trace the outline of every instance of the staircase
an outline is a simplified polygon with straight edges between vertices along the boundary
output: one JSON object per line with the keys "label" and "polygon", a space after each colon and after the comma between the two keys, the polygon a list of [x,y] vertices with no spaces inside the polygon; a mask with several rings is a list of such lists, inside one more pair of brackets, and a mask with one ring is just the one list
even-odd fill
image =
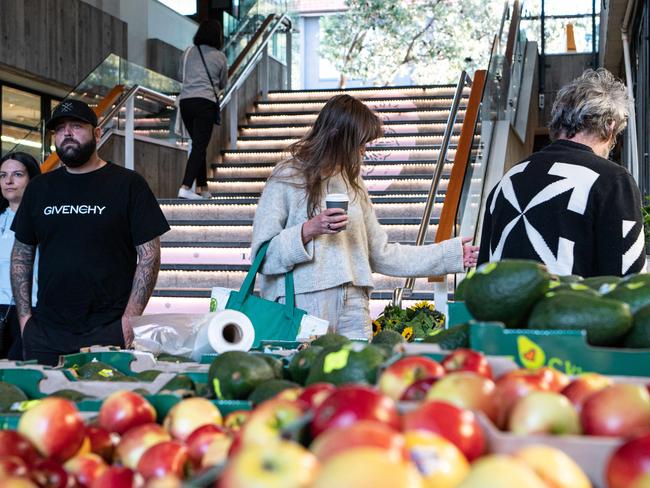
{"label": "staircase", "polygon": [[[309,91],[270,92],[268,100],[256,102],[253,113],[247,114],[247,124],[240,127],[236,150],[223,151],[222,164],[212,165],[217,177],[208,182],[213,199],[196,202],[176,199],[160,200],[161,206],[172,229],[162,237],[162,264],[156,288],[145,313],[170,313],[203,312],[208,311],[211,286],[239,288],[249,267],[252,226],[257,200],[274,165],[289,154],[284,149],[306,133],[327,99],[344,91],[336,90]],[[361,99],[384,120],[385,136],[368,147],[363,175],[380,222],[393,242],[414,243],[417,235],[455,88],[455,86],[437,86],[350,89],[344,92]],[[467,88],[457,118],[426,240],[433,242],[469,93]],[[375,288],[371,296],[371,316],[378,315],[391,297],[393,288],[403,285],[404,279],[374,274]],[[433,284],[419,278],[411,299],[404,302],[405,306],[422,299],[433,300]]]}

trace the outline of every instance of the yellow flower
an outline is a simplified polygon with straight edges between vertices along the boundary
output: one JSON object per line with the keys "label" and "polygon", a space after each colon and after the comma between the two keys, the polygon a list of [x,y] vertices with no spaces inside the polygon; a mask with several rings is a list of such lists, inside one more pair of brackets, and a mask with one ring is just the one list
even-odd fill
{"label": "yellow flower", "polygon": [[413,337],[413,330],[411,327],[407,327],[403,330],[402,335],[407,341],[411,341],[411,340]]}
{"label": "yellow flower", "polygon": [[373,336],[377,335],[382,330],[382,326],[380,322],[378,320],[374,320],[372,323]]}
{"label": "yellow flower", "polygon": [[386,324],[386,327],[390,329],[392,329],[396,328],[399,324],[399,320],[397,319],[389,319]]}
{"label": "yellow flower", "polygon": [[427,300],[416,303],[413,306],[409,308],[414,311],[418,311],[422,310],[427,309],[432,312],[436,309],[435,308],[434,304],[428,302]]}

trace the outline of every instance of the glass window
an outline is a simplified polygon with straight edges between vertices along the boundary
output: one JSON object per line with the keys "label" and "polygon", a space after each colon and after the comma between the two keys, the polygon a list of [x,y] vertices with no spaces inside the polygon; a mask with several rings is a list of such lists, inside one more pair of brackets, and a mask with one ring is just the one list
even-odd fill
{"label": "glass window", "polygon": [[2,133],[0,137],[3,155],[12,150],[18,150],[26,152],[34,156],[39,162],[41,158],[41,146],[40,133],[37,131],[32,131],[25,129],[12,126],[8,124],[2,124]]}
{"label": "glass window", "polygon": [[2,86],[2,118],[4,121],[13,122],[24,126],[33,127],[40,124],[41,116],[41,96],[11,87]]}

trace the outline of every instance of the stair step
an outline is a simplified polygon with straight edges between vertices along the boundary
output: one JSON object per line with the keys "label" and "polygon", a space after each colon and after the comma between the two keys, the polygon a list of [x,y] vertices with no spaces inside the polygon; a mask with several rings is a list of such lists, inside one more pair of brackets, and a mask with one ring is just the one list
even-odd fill
{"label": "stair step", "polygon": [[[240,135],[247,137],[256,137],[277,136],[281,137],[294,136],[302,137],[313,125],[305,122],[305,124],[279,124],[275,125],[271,124],[239,125]],[[443,134],[446,127],[446,122],[434,121],[414,123],[408,121],[383,123],[384,133],[388,135],[393,134]],[[461,122],[454,124],[454,133],[459,134],[462,127]]]}
{"label": "stair step", "polygon": [[[431,146],[439,146],[443,140],[443,135],[425,135],[413,134],[403,135],[399,134],[380,138],[367,146],[368,149],[392,147],[408,147]],[[237,146],[237,150],[283,149],[296,142],[301,139],[298,137],[267,137],[263,138],[259,137],[245,137],[238,137]],[[460,135],[453,135],[450,139],[450,145],[457,145],[459,140]]]}
{"label": "stair step", "polygon": [[449,97],[454,95],[456,87],[453,85],[430,85],[428,86],[412,86],[390,87],[338,89],[325,89],[290,91],[270,91],[268,97],[268,101],[296,101],[319,100],[326,100],[338,94],[348,94],[360,99],[365,100],[390,97],[392,98],[401,97],[426,96],[444,96]]}
{"label": "stair step", "polygon": [[[375,111],[382,110],[409,110],[428,109],[449,110],[453,102],[453,98],[448,96],[425,96],[421,97],[395,98],[379,98],[367,100],[363,100],[363,103]],[[321,111],[327,100],[299,101],[258,101],[255,103],[256,113],[311,112]],[[466,103],[469,96],[469,91],[463,98]]]}
{"label": "stair step", "polygon": [[[383,109],[375,111],[376,115],[384,122],[389,121],[429,122],[446,122],[449,115],[449,110],[411,110],[407,111],[396,109]],[[247,113],[249,124],[271,125],[284,124],[313,124],[317,117],[318,113],[299,112],[287,113]],[[460,122],[463,120],[465,112],[464,107],[458,110],[456,121]]]}

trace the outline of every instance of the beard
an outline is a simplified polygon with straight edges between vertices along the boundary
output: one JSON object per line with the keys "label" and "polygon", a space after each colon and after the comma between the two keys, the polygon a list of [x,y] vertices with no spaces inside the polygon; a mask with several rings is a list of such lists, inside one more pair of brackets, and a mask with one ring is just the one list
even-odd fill
{"label": "beard", "polygon": [[[96,150],[96,140],[92,137],[86,144],[80,144],[76,141],[69,139],[67,139],[62,142],[62,146],[55,146],[57,155],[67,167],[75,168],[85,165]],[[69,141],[73,143],[64,144]]]}

